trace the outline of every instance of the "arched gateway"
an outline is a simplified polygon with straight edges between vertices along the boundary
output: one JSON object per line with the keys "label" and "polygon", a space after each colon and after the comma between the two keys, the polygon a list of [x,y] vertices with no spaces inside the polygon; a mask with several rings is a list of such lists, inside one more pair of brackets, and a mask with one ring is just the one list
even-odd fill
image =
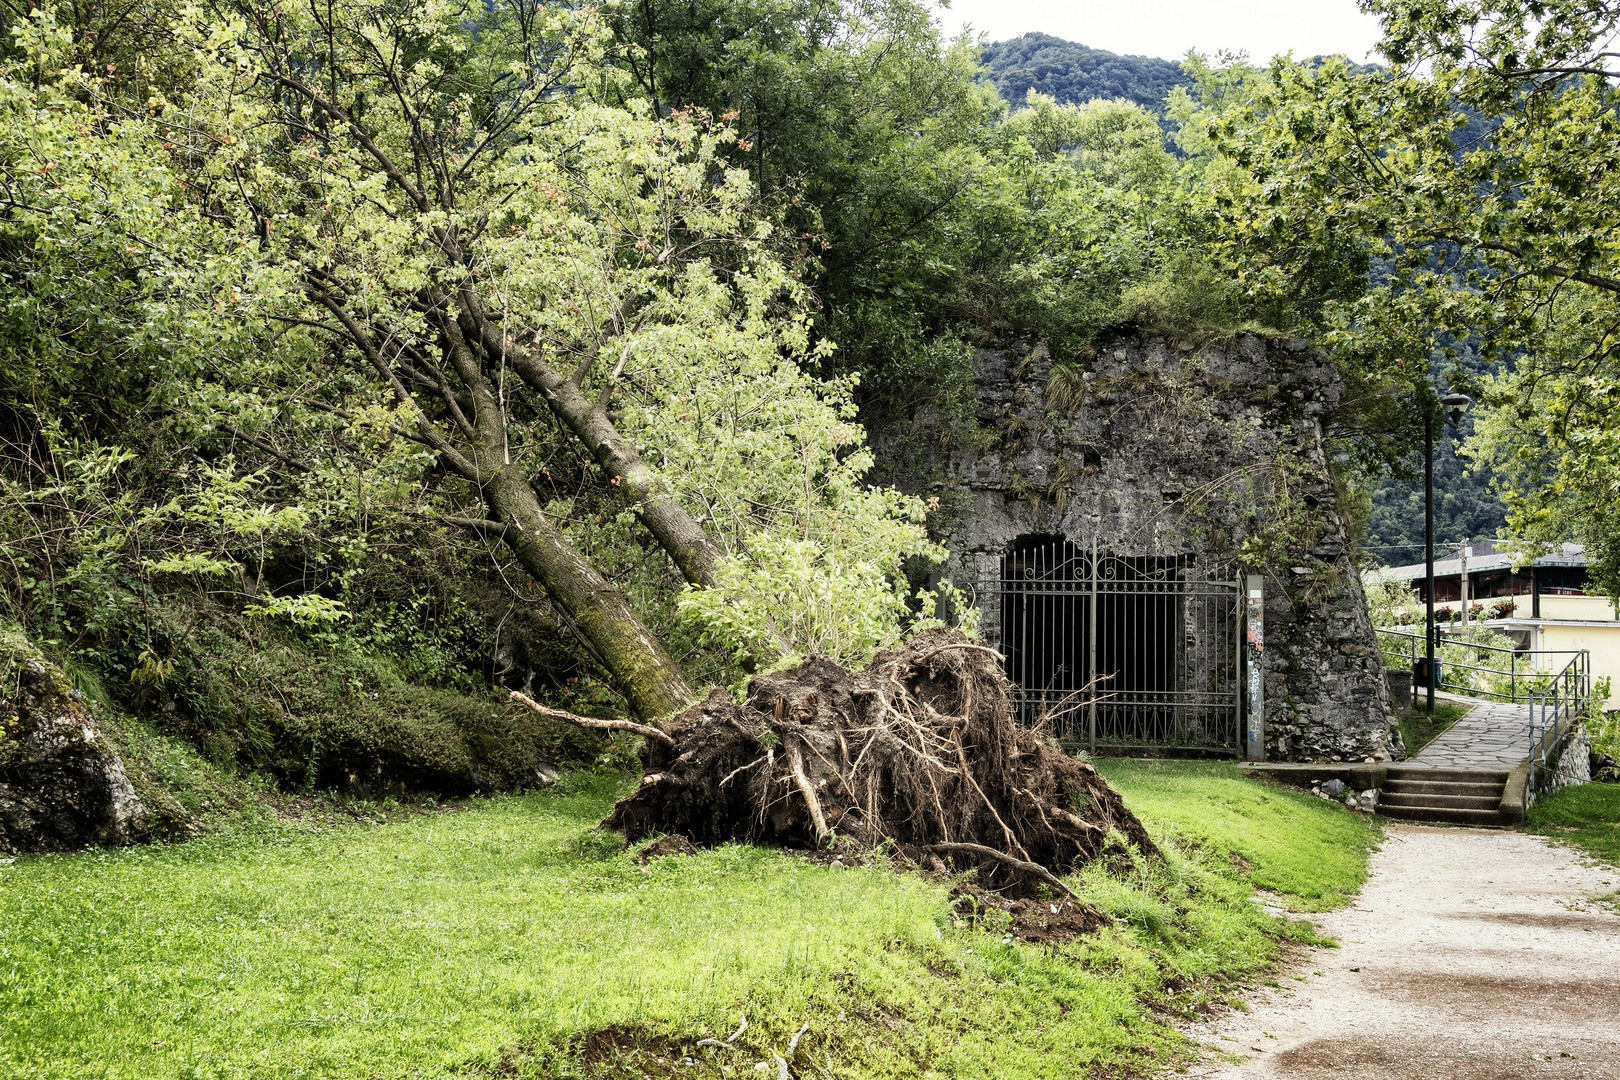
{"label": "arched gateway", "polygon": [[999,582],[999,627],[1008,676],[1019,689],[1018,708],[1023,723],[1050,723],[1061,741],[1075,746],[1239,750],[1242,666],[1238,580],[1202,574],[1188,556],[1124,556],[1087,550],[1060,535],[1038,534],[1018,537],[1003,552]]}

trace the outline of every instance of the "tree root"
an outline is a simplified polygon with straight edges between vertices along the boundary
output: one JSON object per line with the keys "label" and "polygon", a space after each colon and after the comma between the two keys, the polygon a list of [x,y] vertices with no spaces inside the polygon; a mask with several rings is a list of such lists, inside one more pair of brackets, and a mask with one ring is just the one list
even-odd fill
{"label": "tree root", "polygon": [[621,719],[607,720],[582,716],[565,711],[542,706],[521,692],[511,691],[510,696],[542,716],[563,721],[582,727],[601,730],[630,732],[659,742],[667,746],[672,746],[676,743],[671,735],[661,729]]}
{"label": "tree root", "polygon": [[925,852],[943,854],[970,854],[999,861],[1023,873],[1030,874],[1040,879],[1067,898],[1079,901],[1079,897],[1059,878],[1041,865],[1016,858],[985,845],[970,843],[936,843],[922,846],[918,850]]}
{"label": "tree root", "polygon": [[[620,800],[605,825],[635,840],[657,833],[682,835],[703,846],[741,839],[803,849],[835,843],[873,850],[891,844],[927,855],[948,852],[974,864],[980,886],[1029,896],[1048,886],[1071,897],[1060,876],[1109,850],[1134,847],[1151,858],[1159,854],[1139,822],[1090,764],[1067,755],[1048,736],[1017,725],[999,654],[952,631],[929,631],[901,648],[880,652],[866,669],[852,673],[824,659],[753,679],[742,705],[719,690],[667,723],[668,734],[649,735],[640,751],[645,775],[658,778]],[[590,725],[649,732],[628,722],[593,721]]]}

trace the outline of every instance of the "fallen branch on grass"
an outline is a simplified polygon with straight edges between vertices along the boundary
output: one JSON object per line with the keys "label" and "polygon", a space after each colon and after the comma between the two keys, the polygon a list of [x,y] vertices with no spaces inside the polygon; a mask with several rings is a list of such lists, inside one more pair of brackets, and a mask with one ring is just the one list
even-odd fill
{"label": "fallen branch on grass", "polygon": [[510,696],[542,716],[563,721],[585,728],[613,731],[627,731],[659,742],[667,746],[674,746],[674,740],[669,734],[658,728],[625,720],[606,720],[582,716],[565,711],[542,706],[521,692],[511,691]]}

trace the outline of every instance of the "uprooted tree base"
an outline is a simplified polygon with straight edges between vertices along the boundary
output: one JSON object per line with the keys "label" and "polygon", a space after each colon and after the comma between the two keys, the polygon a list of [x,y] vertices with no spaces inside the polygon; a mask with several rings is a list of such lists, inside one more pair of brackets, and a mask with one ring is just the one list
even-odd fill
{"label": "uprooted tree base", "polygon": [[633,841],[657,834],[680,835],[702,846],[743,839],[787,847],[824,847],[835,837],[872,850],[890,844],[919,862],[977,868],[978,884],[1014,896],[1033,896],[1043,885],[1062,895],[1069,892],[1056,876],[1101,855],[1109,844],[1129,844],[1151,857],[1159,854],[1141,824],[1090,764],[1066,755],[1050,738],[1014,723],[1010,689],[996,654],[955,631],[927,631],[901,648],[880,652],[866,669],[852,673],[825,659],[754,679],[741,706],[719,689],[645,739],[641,753],[645,774],[638,790],[622,799],[604,825]]}

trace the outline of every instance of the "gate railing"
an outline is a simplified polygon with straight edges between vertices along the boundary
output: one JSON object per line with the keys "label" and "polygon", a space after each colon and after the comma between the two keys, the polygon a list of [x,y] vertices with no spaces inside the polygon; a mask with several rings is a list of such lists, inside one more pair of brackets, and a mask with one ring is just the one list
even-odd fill
{"label": "gate railing", "polygon": [[1529,701],[1530,720],[1529,731],[1529,785],[1531,793],[1544,789],[1552,779],[1553,772],[1579,719],[1588,709],[1592,694],[1592,687],[1589,652],[1581,649],[1546,685],[1532,692]]}
{"label": "gate railing", "polygon": [[1001,643],[1009,677],[1018,688],[1019,721],[1029,725],[1044,724],[1066,745],[1092,748],[1148,747],[1188,750],[1239,750],[1241,649],[1239,583],[1196,576],[1183,558],[1097,555],[1067,541],[1056,538],[1009,552],[1003,560],[1000,584]]}
{"label": "gate railing", "polygon": [[[1436,663],[1441,681],[1435,688],[1464,695],[1508,702],[1529,702],[1534,694],[1548,685],[1555,665],[1567,664],[1585,653],[1581,650],[1527,651],[1472,642],[1454,637],[1446,637],[1437,642]],[[1386,667],[1406,669],[1414,673],[1414,689],[1423,688],[1416,678],[1420,660],[1427,654],[1423,635],[1381,628],[1375,630]]]}

